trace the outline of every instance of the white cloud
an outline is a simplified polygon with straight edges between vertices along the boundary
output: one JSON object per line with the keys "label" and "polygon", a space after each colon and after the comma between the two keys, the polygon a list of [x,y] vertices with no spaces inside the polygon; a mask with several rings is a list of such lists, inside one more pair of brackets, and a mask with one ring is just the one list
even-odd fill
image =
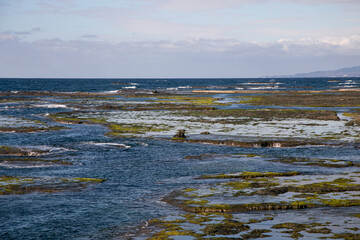
{"label": "white cloud", "polygon": [[221,26],[208,25],[190,24],[182,24],[149,19],[129,19],[120,23],[119,22],[120,26],[126,29],[130,32],[137,34],[142,37],[149,38],[165,39],[166,40],[173,39],[196,38],[194,39],[203,38],[218,38],[219,36],[223,36],[225,31],[230,30],[229,28]]}
{"label": "white cloud", "polygon": [[0,71],[3,77],[256,77],[264,75],[271,75],[286,74],[344,67],[356,65],[360,60],[360,36],[356,35],[348,38],[301,39],[297,40],[285,39],[271,43],[256,43],[242,42],[235,39],[188,39],[180,41],[158,41],[124,42],[116,43],[92,41],[64,41],[60,39],[52,39],[33,42],[22,42],[5,34],[0,34]]}
{"label": "white cloud", "polygon": [[14,35],[9,32],[4,32],[0,33],[0,40],[5,41],[15,40],[16,38]]}
{"label": "white cloud", "polygon": [[359,5],[360,1],[356,0],[295,0],[205,0],[207,1],[201,0],[154,0],[153,2],[157,3],[159,9],[169,10],[176,11],[201,11],[223,9],[237,7],[243,5],[252,4],[275,3],[280,2],[278,3],[298,4],[311,5],[334,4],[342,4]]}

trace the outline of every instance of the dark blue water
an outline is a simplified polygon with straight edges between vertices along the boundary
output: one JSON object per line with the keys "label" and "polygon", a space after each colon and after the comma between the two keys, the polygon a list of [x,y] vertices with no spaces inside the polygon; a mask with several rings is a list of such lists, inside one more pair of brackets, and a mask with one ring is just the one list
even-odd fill
{"label": "dark blue water", "polygon": [[[45,177],[87,177],[108,179],[104,183],[91,186],[82,191],[47,194],[34,193],[30,194],[0,196],[0,239],[109,239],[121,237],[126,233],[134,230],[146,220],[180,211],[161,202],[161,198],[173,190],[198,184],[194,177],[204,174],[225,173],[243,171],[283,171],[296,170],[306,173],[330,173],[349,171],[299,166],[292,166],[266,161],[270,158],[283,156],[335,158],[353,160],[358,154],[358,149],[351,147],[320,147],[279,149],[263,148],[241,148],[195,144],[178,143],[162,140],[151,139],[121,138],[117,139],[104,136],[107,131],[105,127],[97,125],[66,125],[71,129],[53,132],[27,133],[0,133],[0,145],[6,145],[24,147],[45,147],[58,149],[44,158],[71,161],[73,166],[61,166],[38,168],[8,168],[0,166],[0,175]],[[217,88],[232,89],[243,86],[252,86],[245,83],[270,83],[279,82],[278,86],[285,89],[309,89],[316,90],[329,89],[349,85],[355,86],[360,83],[360,79],[342,79],[338,82],[329,82],[329,79],[202,79],[0,79],[0,91],[64,91],[68,92],[81,91],[101,92],[121,89],[125,86],[135,86],[139,89],[157,89],[176,88],[184,86]],[[62,109],[23,108],[15,109],[0,108],[0,115],[10,115],[45,120],[40,114],[50,112],[63,111]],[[227,157],[202,160],[188,160],[183,158],[189,155],[198,155],[208,153],[230,154],[241,153],[252,153],[270,157],[248,158],[237,158]],[[96,146],[88,142],[104,143],[108,142],[125,144],[132,147],[127,149]],[[122,82],[127,84],[112,84]]]}
{"label": "dark blue water", "polygon": [[274,79],[269,78],[247,79],[242,78],[240,79],[3,79],[0,78],[0,91],[63,91],[67,92],[80,91],[96,92],[118,90],[128,86],[135,86],[139,89],[162,89],[182,87],[202,88],[204,87],[209,88],[234,89],[238,87],[255,88],[264,83],[269,87],[274,86],[279,86],[275,89],[292,90],[290,89],[301,90],[323,90],[335,88],[360,87],[359,78],[337,78],[337,82],[332,79],[328,78],[301,79],[301,78],[290,79],[292,78]]}

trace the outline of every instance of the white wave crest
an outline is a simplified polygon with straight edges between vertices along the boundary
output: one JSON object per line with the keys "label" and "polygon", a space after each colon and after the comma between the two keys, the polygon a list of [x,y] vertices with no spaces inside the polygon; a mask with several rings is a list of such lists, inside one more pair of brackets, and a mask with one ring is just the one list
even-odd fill
{"label": "white wave crest", "polygon": [[112,147],[125,148],[127,149],[132,147],[124,144],[116,143],[100,143],[89,141],[91,142],[84,142],[84,144],[89,144],[99,146],[108,147]]}
{"label": "white wave crest", "polygon": [[62,104],[36,104],[32,106],[35,106],[33,107],[44,108],[68,108],[66,105]]}
{"label": "white wave crest", "polygon": [[188,89],[193,87],[191,86],[180,86],[177,88],[182,89]]}
{"label": "white wave crest", "polygon": [[128,87],[123,87],[123,89],[136,89],[138,87],[134,86],[126,86]]}

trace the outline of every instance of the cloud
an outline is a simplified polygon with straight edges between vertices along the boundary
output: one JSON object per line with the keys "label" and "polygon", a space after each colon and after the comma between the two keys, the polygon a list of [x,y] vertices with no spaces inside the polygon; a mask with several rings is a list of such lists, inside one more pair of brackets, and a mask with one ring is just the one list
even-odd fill
{"label": "cloud", "polygon": [[255,4],[272,3],[294,4],[309,5],[338,4],[355,5],[359,5],[360,1],[356,0],[303,0],[209,0],[205,1],[201,0],[154,0],[154,1],[159,9],[175,11],[202,11],[213,10],[226,9],[230,8],[239,7],[243,5]]}
{"label": "cloud", "polygon": [[19,40],[25,38],[25,37],[38,32],[42,30],[38,27],[35,28],[33,28],[29,31],[15,31],[9,30],[1,32],[0,33],[0,40]]}
{"label": "cloud", "polygon": [[98,37],[97,35],[93,34],[84,34],[86,35],[82,35],[81,38],[83,38],[94,39]]}
{"label": "cloud", "polygon": [[304,39],[298,40],[285,39],[270,43],[258,43],[242,42],[235,39],[188,39],[180,41],[157,41],[123,42],[117,43],[81,40],[77,41],[64,41],[60,39],[51,39],[32,42],[23,42],[5,34],[0,34],[0,71],[3,77],[256,77],[264,75],[270,75],[287,74],[319,70],[334,69],[354,65],[354,62],[360,62],[360,35],[355,35],[349,38]]}
{"label": "cloud", "polygon": [[1,32],[0,35],[0,40],[5,41],[15,40],[16,38],[14,35],[7,31],[8,32]]}
{"label": "cloud", "polygon": [[129,19],[119,24],[128,31],[139,35],[143,35],[163,39],[182,39],[191,37],[192,38],[216,38],[220,36],[224,35],[224,31],[231,29],[223,26],[210,25],[190,24],[170,22],[148,19]]}

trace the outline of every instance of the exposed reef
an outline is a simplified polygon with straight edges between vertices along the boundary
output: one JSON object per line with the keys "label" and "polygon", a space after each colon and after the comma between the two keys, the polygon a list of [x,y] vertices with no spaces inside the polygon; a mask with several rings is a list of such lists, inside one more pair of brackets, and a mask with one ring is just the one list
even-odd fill
{"label": "exposed reef", "polygon": [[6,132],[27,133],[37,132],[48,131],[54,131],[58,130],[67,129],[66,127],[60,126],[51,126],[49,125],[45,122],[37,120],[34,120],[16,117],[10,116],[0,116],[0,132]]}
{"label": "exposed reef", "polygon": [[[233,174],[209,175],[200,177],[199,179],[240,179],[228,181],[214,185],[205,185],[198,189],[180,191],[176,191],[164,198],[164,201],[182,208],[187,211],[194,212],[231,212],[259,210],[296,209],[330,206],[337,207],[360,206],[360,198],[356,197],[349,197],[360,192],[360,175],[355,173],[351,174],[324,176],[330,180],[322,181],[323,178],[315,175],[303,176],[296,172],[276,173],[270,172],[266,173],[260,172],[243,172],[245,173]],[[345,199],[339,198],[339,196],[347,197]],[[259,199],[257,203],[255,199]]]}
{"label": "exposed reef", "polygon": [[[283,237],[294,239],[308,238],[353,239],[358,239],[358,214],[354,214],[352,210],[343,210],[344,217],[330,220],[326,215],[331,213],[324,212],[317,214],[315,210],[308,215],[302,211],[298,212],[286,211],[277,212],[276,210],[288,210],[327,207],[346,207],[350,209],[355,207],[355,212],[360,204],[360,197],[356,197],[360,191],[360,178],[359,173],[354,173],[338,175],[302,175],[296,172],[244,172],[235,174],[224,174],[203,176],[198,179],[224,179],[220,182],[214,183],[204,183],[197,188],[191,188],[175,191],[162,200],[168,203],[177,206],[191,213],[176,215],[150,220],[147,227],[138,233],[134,239],[177,239],[177,235],[189,239],[256,239],[270,237],[275,239]],[[306,219],[300,216],[296,222],[288,221],[288,217],[292,218],[296,215],[306,215]],[[261,214],[254,214],[262,211],[268,211]]]}
{"label": "exposed reef", "polygon": [[36,156],[45,154],[49,153],[49,151],[36,149],[20,148],[9,146],[0,146],[0,155],[15,156]]}
{"label": "exposed reef", "polygon": [[69,165],[73,165],[73,163],[65,161],[59,160],[40,159],[38,158],[12,158],[6,157],[8,158],[0,158],[0,166],[5,167],[16,168],[20,168],[25,167],[23,168],[32,167],[46,167],[50,166]]}
{"label": "exposed reef", "polygon": [[231,146],[238,147],[246,148],[253,147],[260,147],[264,148],[269,147],[290,147],[309,146],[314,145],[312,146],[321,145],[339,145],[337,144],[328,144],[322,143],[318,141],[303,141],[287,140],[289,141],[283,140],[276,141],[268,140],[263,140],[251,142],[247,142],[230,140],[222,140],[200,139],[186,139],[176,138],[170,140],[177,142],[198,143],[206,144],[221,145]]}
{"label": "exposed reef", "polygon": [[[200,117],[210,117],[223,118],[230,118],[228,117],[236,118],[240,118],[239,121],[243,118],[248,118],[248,120],[263,119],[261,120],[284,119],[290,119],[288,118],[297,119],[303,119],[326,120],[332,120],[337,121],[339,119],[335,111],[325,110],[305,110],[283,109],[218,109],[214,110],[206,111],[186,112],[181,114],[186,115]],[[226,119],[221,120],[225,121]]]}
{"label": "exposed reef", "polygon": [[328,159],[308,158],[281,158],[272,160],[270,160],[274,162],[278,162],[295,165],[314,166],[324,167],[333,168],[357,167],[360,167],[360,163],[355,161],[348,161],[342,160]]}
{"label": "exposed reef", "polygon": [[55,131],[68,129],[68,128],[61,126],[50,126],[48,127],[0,127],[0,132],[7,132],[24,133],[42,132],[45,131]]}
{"label": "exposed reef", "polygon": [[308,91],[286,92],[277,93],[251,97],[247,100],[242,101],[242,103],[247,103],[255,105],[262,105],[293,106],[298,106],[321,107],[356,107],[360,106],[360,91],[352,91],[350,90],[345,92],[343,91],[332,91],[314,92]]}
{"label": "exposed reef", "polygon": [[139,240],[146,239],[194,239],[198,240],[209,239],[257,239],[271,237],[271,239],[279,239],[283,238],[296,239],[308,238],[309,239],[358,239],[359,235],[355,226],[360,222],[356,218],[348,214],[349,210],[339,218],[329,221],[327,213],[316,215],[302,211],[294,214],[298,218],[296,222],[292,222],[288,217],[295,216],[282,212],[273,212],[270,214],[256,215],[249,213],[235,213],[231,214],[227,213],[212,213],[182,214],[169,216],[151,220],[148,223],[147,228],[137,234],[133,239]]}
{"label": "exposed reef", "polygon": [[38,193],[50,193],[66,191],[77,191],[81,190],[85,188],[90,184],[101,183],[105,181],[104,179],[90,178],[48,178],[26,177],[4,176],[0,176],[0,195],[5,195],[24,194],[37,192]]}

